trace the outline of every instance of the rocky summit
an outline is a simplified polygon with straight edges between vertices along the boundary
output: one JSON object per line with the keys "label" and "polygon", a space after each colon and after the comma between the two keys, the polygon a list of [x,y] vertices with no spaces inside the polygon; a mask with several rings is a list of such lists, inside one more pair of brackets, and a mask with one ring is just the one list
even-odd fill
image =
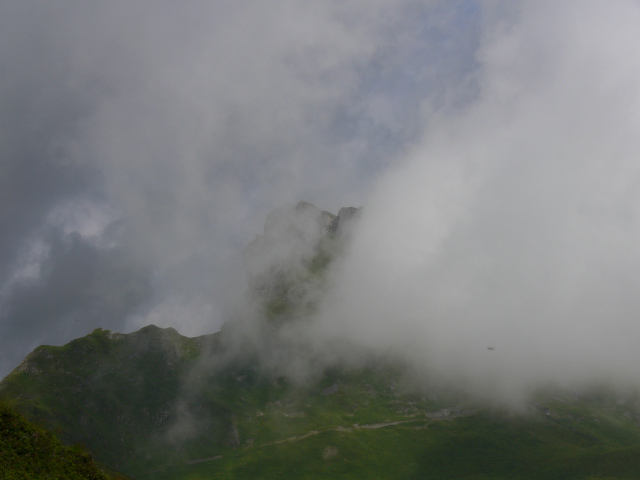
{"label": "rocky summit", "polygon": [[266,284],[273,283],[273,278],[285,274],[295,274],[298,270],[308,269],[316,257],[327,249],[327,244],[344,236],[361,209],[353,207],[345,207],[340,209],[337,215],[321,210],[309,203],[301,201],[295,207],[287,206],[279,208],[268,215],[264,227],[264,234],[259,234],[244,250],[244,261],[250,287],[260,293],[264,290]]}
{"label": "rocky summit", "polygon": [[353,207],[345,207],[340,209],[337,215],[321,210],[308,202],[300,202],[294,207],[286,206],[271,212],[267,217],[263,234],[259,234],[246,248],[243,255],[249,288],[252,296],[264,305],[265,318],[271,321],[283,321],[302,316],[312,306],[308,295],[322,288],[323,273],[331,262],[339,256],[359,215],[361,209]]}

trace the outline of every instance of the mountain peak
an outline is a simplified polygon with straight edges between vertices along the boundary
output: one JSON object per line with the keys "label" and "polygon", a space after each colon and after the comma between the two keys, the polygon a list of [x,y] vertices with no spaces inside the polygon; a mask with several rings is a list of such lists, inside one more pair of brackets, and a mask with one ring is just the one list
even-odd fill
{"label": "mountain peak", "polygon": [[293,304],[305,304],[302,300],[308,292],[318,285],[319,276],[340,251],[350,224],[357,218],[360,209],[355,207],[342,207],[337,215],[322,210],[310,203],[302,201],[296,205],[281,207],[269,213],[266,220],[263,234],[259,234],[244,250],[244,259],[249,287],[254,298],[259,298],[268,304],[267,310],[281,313]]}
{"label": "mountain peak", "polygon": [[267,215],[263,234],[258,234],[254,240],[247,246],[244,252],[244,259],[250,283],[257,277],[272,273],[273,268],[287,268],[302,261],[307,260],[315,254],[321,242],[344,232],[346,225],[350,224],[357,216],[360,209],[355,207],[344,207],[339,210],[338,215],[320,209],[308,202],[301,201],[295,206],[286,206],[276,209]]}

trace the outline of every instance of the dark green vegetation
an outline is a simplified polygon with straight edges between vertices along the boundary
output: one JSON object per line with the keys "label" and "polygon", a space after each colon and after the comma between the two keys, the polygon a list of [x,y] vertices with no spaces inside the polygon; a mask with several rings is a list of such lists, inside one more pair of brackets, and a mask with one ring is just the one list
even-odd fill
{"label": "dark green vegetation", "polygon": [[[151,326],[132,334],[124,335],[98,329],[91,334],[61,347],[42,346],[33,351],[2,383],[0,395],[12,400],[21,413],[58,433],[64,442],[85,444],[101,461],[117,470],[146,457],[145,448],[153,447],[154,442],[150,441],[176,414],[177,400],[181,395],[181,378],[201,350],[210,347],[203,338],[189,339],[181,336],[173,329],[164,330]],[[210,339],[212,347],[215,343],[215,337]]]}
{"label": "dark green vegetation", "polygon": [[304,384],[266,373],[254,362],[226,354],[220,334],[192,339],[180,336],[172,329],[147,328],[126,336],[98,330],[63,347],[39,347],[1,384],[0,395],[13,401],[21,412],[57,431],[67,442],[84,444],[99,462],[140,479],[271,478],[347,478],[602,479],[636,479],[640,470],[640,433],[637,397],[619,398],[608,392],[593,392],[589,395],[549,394],[539,399],[527,414],[513,415],[464,402],[463,398],[439,389],[418,387],[397,362],[373,360],[360,369],[328,368]]}
{"label": "dark green vegetation", "polygon": [[73,448],[63,446],[53,434],[29,422],[5,404],[0,402],[0,479],[5,480],[34,479],[105,480],[109,479],[97,466],[88,453],[77,447]]}
{"label": "dark green vegetation", "polygon": [[[271,217],[263,236],[256,239],[247,255],[258,316],[229,326],[216,334],[195,338],[184,337],[174,330],[149,326],[127,336],[99,329],[62,347],[38,346],[0,385],[0,395],[28,418],[56,432],[65,443],[84,445],[100,463],[140,480],[213,479],[328,479],[572,479],[607,480],[640,478],[640,403],[636,394],[621,396],[605,389],[578,393],[554,391],[541,392],[525,413],[515,415],[475,403],[457,393],[420,379],[398,360],[362,352],[360,365],[348,367],[337,360],[318,360],[297,341],[279,333],[292,322],[306,321],[324,285],[331,260],[339,257],[344,244],[338,233],[357,212],[347,208],[337,217],[304,203]],[[264,262],[261,255],[277,253],[288,235],[296,239],[290,248],[299,255],[283,263]],[[37,458],[24,456],[25,468],[39,468]],[[297,366],[305,369],[306,375],[294,375]],[[18,434],[16,446],[30,437]],[[12,477],[2,473],[0,479],[37,477]],[[40,438],[53,438],[41,430]]]}

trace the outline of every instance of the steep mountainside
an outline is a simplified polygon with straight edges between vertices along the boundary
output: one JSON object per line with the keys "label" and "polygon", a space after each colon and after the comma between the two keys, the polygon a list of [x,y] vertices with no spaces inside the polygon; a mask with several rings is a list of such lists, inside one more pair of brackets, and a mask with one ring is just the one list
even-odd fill
{"label": "steep mountainside", "polygon": [[242,329],[231,324],[216,334],[195,338],[184,337],[174,330],[150,326],[126,335],[99,329],[62,347],[40,346],[0,383],[0,397],[10,400],[24,415],[53,429],[67,442],[85,444],[98,461],[138,479],[283,478],[349,478],[592,479],[628,479],[640,477],[640,403],[636,394],[621,396],[600,388],[587,393],[542,391],[526,412],[517,415],[485,406],[421,377],[396,358],[364,352],[358,366],[332,362],[318,364],[303,377],[292,376],[265,361],[264,350],[286,362],[297,364],[297,355],[306,355],[307,364],[314,365],[312,355],[287,337],[278,336],[279,326],[300,319],[313,310],[315,294],[322,289],[327,266],[338,257],[357,209],[343,209],[337,217],[305,203],[278,211],[269,217],[264,233],[247,248],[245,258],[254,300],[259,307],[252,336],[245,338]]}
{"label": "steep mountainside", "polygon": [[[216,336],[189,339],[180,335],[174,330],[148,326],[137,332],[125,335],[99,329],[62,347],[42,346],[33,351],[0,385],[0,395],[15,400],[17,408],[29,418],[37,421],[58,432],[65,442],[85,444],[102,461],[116,468],[144,457],[146,448],[154,446],[148,441],[160,433],[176,414],[183,376],[203,349],[216,349]],[[218,407],[212,403],[207,406],[214,410]]]}
{"label": "steep mountainside", "polygon": [[72,448],[64,446],[49,432],[29,422],[15,412],[7,405],[0,403],[0,478],[4,480],[23,479],[39,479],[62,478],[72,480],[108,480],[108,476],[100,470],[89,455],[78,448]]}
{"label": "steep mountainside", "polygon": [[2,382],[0,395],[12,399],[27,416],[41,420],[61,433],[67,441],[84,443],[99,461],[139,479],[223,478],[552,478],[635,479],[640,469],[640,433],[637,397],[621,398],[602,391],[586,395],[552,394],[543,395],[526,415],[514,416],[471,403],[452,393],[415,384],[400,363],[372,360],[366,368],[329,368],[311,382],[300,383],[267,374],[256,363],[228,359],[219,351],[211,356],[204,349],[216,350],[217,336],[188,340],[171,330],[150,327],[126,336],[99,330],[64,347],[40,347],[21,366]]}

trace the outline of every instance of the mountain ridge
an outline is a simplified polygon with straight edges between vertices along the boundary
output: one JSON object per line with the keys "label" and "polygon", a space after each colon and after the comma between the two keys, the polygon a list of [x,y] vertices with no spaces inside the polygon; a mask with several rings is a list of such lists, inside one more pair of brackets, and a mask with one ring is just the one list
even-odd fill
{"label": "mountain ridge", "polygon": [[[637,392],[624,396],[604,388],[584,394],[556,389],[539,392],[523,413],[516,414],[479,402],[413,371],[401,358],[363,350],[359,365],[346,365],[339,360],[318,363],[300,339],[280,335],[284,324],[302,320],[312,313],[317,292],[323,292],[326,270],[339,259],[358,209],[345,210],[341,229],[336,216],[305,203],[276,212],[245,256],[258,280],[251,284],[256,318],[227,324],[220,332],[192,338],[182,336],[177,330],[150,325],[127,335],[100,329],[60,347],[39,346],[0,382],[0,397],[11,401],[21,413],[57,432],[66,443],[82,443],[101,463],[139,479],[222,478],[461,478],[494,479],[509,478],[616,479],[637,478],[640,467],[640,404]],[[303,361],[315,369],[299,378],[279,366]],[[278,360],[274,363],[266,362],[265,352]],[[245,340],[245,327],[254,335]],[[267,260],[249,258],[267,254]]]}

